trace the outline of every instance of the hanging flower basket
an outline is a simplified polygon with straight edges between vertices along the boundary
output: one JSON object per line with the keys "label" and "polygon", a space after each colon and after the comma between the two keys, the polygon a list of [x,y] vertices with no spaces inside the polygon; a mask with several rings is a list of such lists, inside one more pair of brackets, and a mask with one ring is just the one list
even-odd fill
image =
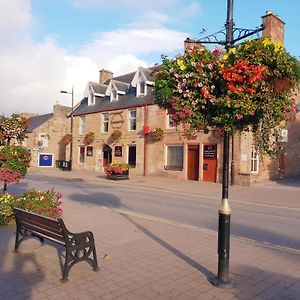
{"label": "hanging flower basket", "polygon": [[71,134],[65,134],[62,139],[61,142],[62,144],[66,146],[67,145],[71,142],[72,137]]}
{"label": "hanging flower basket", "polygon": [[109,139],[110,144],[111,143],[114,143],[119,141],[122,135],[122,132],[119,130],[114,130]]}
{"label": "hanging flower basket", "polygon": [[84,144],[87,145],[91,144],[94,140],[95,136],[96,135],[92,132],[89,132],[85,135],[84,140]]}
{"label": "hanging flower basket", "polygon": [[154,142],[157,142],[162,140],[163,139],[164,131],[160,128],[155,128],[151,130],[150,135],[150,136]]}

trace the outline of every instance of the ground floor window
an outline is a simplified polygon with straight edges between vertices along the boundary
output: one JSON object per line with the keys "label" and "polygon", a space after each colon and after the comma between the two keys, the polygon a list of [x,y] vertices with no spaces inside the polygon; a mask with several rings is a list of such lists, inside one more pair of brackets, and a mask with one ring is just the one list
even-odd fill
{"label": "ground floor window", "polygon": [[80,146],[79,149],[79,163],[83,164],[85,160],[85,148],[84,146]]}
{"label": "ground floor window", "polygon": [[128,163],[130,167],[136,167],[136,145],[130,145],[128,148]]}
{"label": "ground floor window", "polygon": [[170,145],[168,146],[167,147],[167,156],[166,169],[177,170],[182,170],[183,168],[183,146],[177,145]]}
{"label": "ground floor window", "polygon": [[251,173],[257,174],[259,171],[259,156],[258,152],[255,147],[256,146],[252,146],[251,159]]}

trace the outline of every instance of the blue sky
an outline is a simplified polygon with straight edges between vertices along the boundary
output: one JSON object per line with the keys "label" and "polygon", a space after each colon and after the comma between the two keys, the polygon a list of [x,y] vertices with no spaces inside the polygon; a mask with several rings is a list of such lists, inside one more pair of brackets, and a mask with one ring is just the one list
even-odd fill
{"label": "blue sky", "polygon": [[[135,70],[139,66],[149,66],[160,62],[160,54],[167,54],[171,57],[183,51],[183,42],[186,37],[201,38],[200,33],[204,27],[207,35],[221,29],[226,19],[227,0],[68,0],[1,0],[2,8],[0,14],[0,61],[1,113],[8,115],[14,112],[23,112],[46,113],[51,112],[54,104],[70,105],[70,96],[58,93],[63,89],[70,90],[74,86],[76,102],[80,100],[87,82],[98,80],[98,71],[103,68],[111,70],[116,75]],[[285,22],[285,46],[290,53],[299,59],[300,53],[298,35],[300,2],[295,0],[250,0],[234,0],[234,19],[236,27],[253,28],[261,24],[261,17],[267,10],[271,10]]]}

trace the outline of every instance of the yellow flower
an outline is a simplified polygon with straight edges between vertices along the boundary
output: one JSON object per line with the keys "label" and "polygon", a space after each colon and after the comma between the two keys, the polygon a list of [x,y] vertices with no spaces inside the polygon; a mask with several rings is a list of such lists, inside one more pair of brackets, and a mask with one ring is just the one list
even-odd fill
{"label": "yellow flower", "polygon": [[262,43],[263,43],[263,44],[265,47],[272,44],[271,40],[267,38],[265,38]]}
{"label": "yellow flower", "polygon": [[228,58],[228,54],[225,54],[222,58],[222,60],[227,60]]}
{"label": "yellow flower", "polygon": [[279,50],[281,50],[283,46],[282,43],[278,42],[274,43],[274,50],[276,54]]}
{"label": "yellow flower", "polygon": [[229,54],[236,54],[237,51],[236,48],[231,48],[229,52]]}
{"label": "yellow flower", "polygon": [[177,63],[181,70],[184,71],[186,68],[186,66],[185,66],[183,61],[179,59],[177,59]]}

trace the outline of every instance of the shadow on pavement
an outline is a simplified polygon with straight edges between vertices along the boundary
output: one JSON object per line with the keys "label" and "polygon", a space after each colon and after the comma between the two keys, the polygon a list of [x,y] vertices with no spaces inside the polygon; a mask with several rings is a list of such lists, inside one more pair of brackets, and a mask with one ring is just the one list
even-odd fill
{"label": "shadow on pavement", "polygon": [[238,269],[234,270],[232,281],[234,286],[234,293],[238,299],[293,299],[295,300],[300,299],[300,282],[299,277],[295,277],[280,272],[270,272],[259,268],[247,266],[244,265],[239,267]]}
{"label": "shadow on pavement", "polygon": [[1,289],[0,299],[31,299],[32,292],[35,286],[45,278],[44,274],[41,270],[39,263],[37,261],[34,253],[13,252],[13,248],[9,249],[12,244],[10,239],[14,239],[15,227],[10,225],[4,225],[0,227],[1,240],[0,257],[0,291]]}
{"label": "shadow on pavement", "polygon": [[[128,221],[134,225],[142,232],[147,236],[159,244],[170,252],[175,255],[194,268],[199,271],[207,277],[208,281],[215,276],[215,275],[199,263],[189,257],[174,247],[170,244],[163,240],[146,228],[136,222],[131,218],[127,215],[123,213],[118,214],[123,217]],[[110,208],[124,208],[130,210],[130,208],[126,206],[121,203],[120,199],[110,194],[104,193],[96,193],[87,196],[86,194],[82,195],[80,194],[76,194],[70,195],[70,200],[74,200],[83,203],[95,205],[100,206],[104,206]]]}

